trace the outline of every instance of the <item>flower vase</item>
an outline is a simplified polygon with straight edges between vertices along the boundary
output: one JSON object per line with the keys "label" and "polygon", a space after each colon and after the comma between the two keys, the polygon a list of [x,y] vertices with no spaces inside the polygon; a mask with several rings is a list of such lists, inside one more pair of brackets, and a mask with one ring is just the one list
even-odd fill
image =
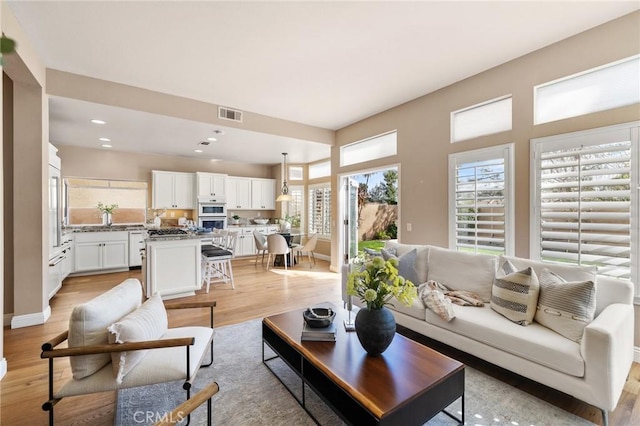
{"label": "flower vase", "polygon": [[358,311],[355,320],[355,328],[358,339],[365,350],[370,356],[377,356],[384,352],[391,343],[395,335],[396,329],[396,324],[394,316],[389,309],[384,307],[380,309],[371,309],[363,308]]}
{"label": "flower vase", "polygon": [[112,214],[107,212],[104,212],[103,215],[103,223],[101,223],[105,226],[111,226],[113,222],[112,221]]}

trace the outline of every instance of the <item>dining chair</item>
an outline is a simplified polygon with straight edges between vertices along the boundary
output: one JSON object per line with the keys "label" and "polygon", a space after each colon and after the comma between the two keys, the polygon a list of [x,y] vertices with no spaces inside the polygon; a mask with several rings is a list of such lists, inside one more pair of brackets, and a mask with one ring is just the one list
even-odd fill
{"label": "dining chair", "polygon": [[267,251],[268,245],[266,237],[262,233],[257,230],[254,230],[253,233],[256,249],[256,260],[255,264],[257,265],[258,256],[262,251],[262,259],[261,263],[264,264],[264,256]]}
{"label": "dining chair", "polygon": [[295,247],[296,256],[303,256],[306,252],[308,258],[310,267],[312,267],[311,262],[312,257],[314,267],[316,263],[314,252],[316,248],[318,238],[318,234],[313,234],[306,242],[304,245]]}
{"label": "dining chair", "polygon": [[282,235],[275,233],[277,234],[271,234],[267,236],[267,249],[268,253],[267,268],[268,270],[271,263],[271,255],[282,255],[284,266],[287,271],[287,257],[290,253],[290,249],[286,239]]}

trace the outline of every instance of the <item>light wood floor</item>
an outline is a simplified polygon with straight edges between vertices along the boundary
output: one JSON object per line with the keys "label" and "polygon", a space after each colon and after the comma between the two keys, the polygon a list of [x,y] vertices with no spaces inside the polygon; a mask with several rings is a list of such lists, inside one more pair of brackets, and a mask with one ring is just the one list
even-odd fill
{"label": "light wood floor", "polygon": [[[46,324],[14,330],[4,327],[4,349],[9,371],[0,383],[0,425],[47,425],[47,413],[41,410],[41,405],[47,398],[47,362],[39,357],[41,344],[66,329],[69,316],[73,306],[95,297],[129,277],[140,278],[140,270],[128,272],[69,278],[51,302],[52,316]],[[306,261],[286,273],[281,269],[266,271],[247,259],[234,260],[235,291],[224,285],[213,285],[210,294],[201,292],[194,297],[199,299],[217,300],[214,318],[216,327],[310,306],[323,301],[340,302],[340,275],[328,271],[328,262],[319,260],[317,266],[310,270]],[[600,425],[600,410],[565,395],[456,351],[440,347],[443,352],[449,350],[449,355],[460,359],[467,364],[490,374],[527,392]],[[115,406],[115,392],[63,399],[56,407],[56,425],[113,425]],[[610,416],[610,425],[640,425],[640,406],[637,402],[640,389],[640,365],[634,364],[618,407]],[[208,310],[170,312],[170,326],[193,324],[208,324]],[[71,376],[67,360],[55,362],[55,379],[59,384]]]}

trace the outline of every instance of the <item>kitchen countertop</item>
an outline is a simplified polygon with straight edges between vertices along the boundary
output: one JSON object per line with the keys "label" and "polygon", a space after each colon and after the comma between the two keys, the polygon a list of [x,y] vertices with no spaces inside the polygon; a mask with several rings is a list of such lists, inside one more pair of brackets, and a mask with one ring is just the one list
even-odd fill
{"label": "kitchen countertop", "polygon": [[98,225],[76,226],[69,226],[63,228],[63,232],[71,232],[75,233],[80,232],[104,232],[127,231],[131,231],[144,230],[148,228],[144,225],[140,224],[141,225],[116,225],[106,226]]}

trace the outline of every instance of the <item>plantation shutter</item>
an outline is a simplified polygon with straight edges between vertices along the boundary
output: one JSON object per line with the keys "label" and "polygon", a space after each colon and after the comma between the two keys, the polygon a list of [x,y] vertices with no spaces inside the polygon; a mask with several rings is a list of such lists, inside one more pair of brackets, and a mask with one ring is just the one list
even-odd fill
{"label": "plantation shutter", "polygon": [[502,157],[486,160],[467,162],[456,162],[454,187],[455,245],[456,250],[500,254],[505,253],[505,192],[505,159]]}
{"label": "plantation shutter", "polygon": [[561,143],[539,143],[536,147],[537,191],[538,205],[537,219],[539,256],[543,261],[572,263],[597,266],[598,274],[629,279],[631,275],[632,207],[631,167],[632,145],[629,130],[618,130],[570,139]]}
{"label": "plantation shutter", "polygon": [[331,189],[328,187],[317,187],[309,190],[309,232],[329,237],[331,233],[330,231],[331,215]]}
{"label": "plantation shutter", "polygon": [[[298,217],[303,218],[303,204],[304,186],[290,186],[289,190],[289,194],[293,199],[288,203],[288,212],[289,216],[294,217]],[[300,224],[301,228],[302,228],[302,223]]]}

